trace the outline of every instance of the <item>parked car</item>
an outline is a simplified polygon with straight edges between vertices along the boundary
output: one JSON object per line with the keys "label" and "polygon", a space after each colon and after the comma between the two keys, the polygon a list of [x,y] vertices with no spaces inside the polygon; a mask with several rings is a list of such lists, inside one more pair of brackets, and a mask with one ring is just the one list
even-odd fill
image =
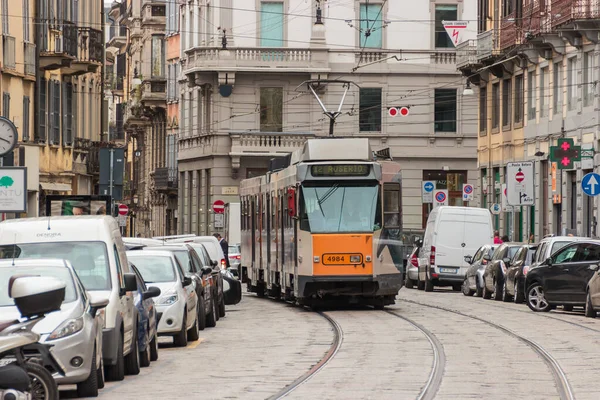
{"label": "parked car", "polygon": [[589,281],[587,287],[586,295],[585,316],[591,318],[596,318],[598,310],[600,310],[600,268],[598,264],[591,264],[590,269],[594,272],[591,279]]}
{"label": "parked car", "polygon": [[521,248],[522,244],[518,243],[511,243],[507,242],[499,245],[494,252],[491,262],[486,265],[483,274],[483,299],[489,299],[493,296],[496,301],[501,301],[504,299],[505,289],[505,276],[510,266],[510,263],[517,251]]}
{"label": "parked car", "polygon": [[588,290],[588,283],[598,268],[600,261],[600,241],[593,241],[588,239],[587,241],[578,241],[565,246],[539,265],[531,268],[526,276],[526,301],[531,310],[538,312],[546,312],[558,305],[579,306],[585,306]]}
{"label": "parked car", "polygon": [[138,338],[138,347],[140,355],[140,367],[146,367],[150,366],[151,361],[156,361],[158,358],[158,344],[157,321],[156,309],[153,298],[159,297],[161,293],[160,289],[154,286],[148,288],[145,283],[140,273],[134,265],[130,262],[130,269],[135,273],[138,287],[134,301],[140,317],[140,322],[138,325],[137,340]]}
{"label": "parked car", "polygon": [[139,318],[133,299],[137,287],[136,276],[130,271],[119,226],[112,216],[62,216],[6,220],[0,223],[0,258],[13,258],[12,248],[16,247],[15,257],[26,258],[56,258],[69,260],[87,291],[93,296],[109,296],[109,305],[99,312],[105,321],[102,336],[103,362],[107,380],[114,381],[124,380],[124,374],[133,375],[139,374],[139,355],[137,345],[137,325]]}
{"label": "parked car", "polygon": [[467,255],[472,254],[483,245],[493,243],[493,236],[492,219],[490,211],[484,208],[444,206],[440,206],[433,209],[428,218],[422,249],[419,253],[419,278],[418,287],[427,291],[433,291],[434,286],[452,286],[455,291],[461,290],[466,272],[469,266],[463,258]]}
{"label": "parked car", "polygon": [[236,270],[239,276],[239,274],[241,262],[241,245],[239,244],[235,244],[231,245],[231,243],[228,247],[228,255],[230,267],[232,270]]}
{"label": "parked car", "polygon": [[185,347],[189,341],[194,341],[199,339],[198,314],[198,298],[192,284],[192,278],[185,276],[184,271],[173,252],[161,250],[149,250],[145,251],[130,251],[126,255],[136,267],[142,276],[146,285],[159,287],[161,294],[155,301],[158,318],[158,336],[172,336],[174,345],[178,347]]}
{"label": "parked car", "polygon": [[163,241],[159,240],[144,238],[140,238],[124,237],[123,242],[127,250],[133,250],[142,248],[147,247],[154,247],[163,245],[164,243]]}
{"label": "parked car", "polygon": [[[212,267],[202,265],[202,261],[193,247],[188,244],[166,244],[159,249],[173,252],[183,269],[185,275],[193,278],[193,286],[199,301],[198,317],[199,321],[199,329],[204,330],[206,326],[211,327],[215,327],[218,317],[218,311],[214,295],[215,291],[210,288],[216,285],[212,277]],[[143,250],[151,250],[156,248],[149,247]]]}
{"label": "parked car", "polygon": [[405,277],[405,286],[411,290],[418,281],[418,258],[419,252],[421,248],[422,241],[418,240],[418,244],[414,245],[413,250],[407,258],[406,270]]}
{"label": "parked car", "polygon": [[492,260],[492,255],[497,246],[490,244],[486,244],[478,249],[473,256],[469,255],[465,255],[465,261],[470,265],[465,274],[465,278],[463,282],[462,291],[465,296],[471,296],[475,294],[478,297],[482,297],[483,293],[483,274],[487,265]]}
{"label": "parked car", "polygon": [[57,278],[65,283],[65,297],[59,311],[49,313],[33,327],[33,331],[41,336],[40,343],[52,345],[52,353],[65,372],[64,376],[60,374],[54,374],[57,385],[67,385],[76,384],[78,397],[98,397],[98,389],[104,386],[104,378],[102,364],[102,321],[96,313],[108,304],[108,296],[98,296],[93,301],[86,292],[72,267],[68,261],[59,259],[20,259],[14,261],[0,260],[0,320],[7,321],[20,319],[20,313],[12,300],[8,295],[8,284],[12,275],[30,275]]}
{"label": "parked car", "polygon": [[525,296],[525,276],[524,271],[527,271],[530,267],[533,261],[538,245],[536,244],[525,244],[519,249],[510,261],[508,269],[505,275],[505,281],[504,285],[505,289],[505,294],[503,300],[507,302],[512,300],[516,303],[523,303]]}

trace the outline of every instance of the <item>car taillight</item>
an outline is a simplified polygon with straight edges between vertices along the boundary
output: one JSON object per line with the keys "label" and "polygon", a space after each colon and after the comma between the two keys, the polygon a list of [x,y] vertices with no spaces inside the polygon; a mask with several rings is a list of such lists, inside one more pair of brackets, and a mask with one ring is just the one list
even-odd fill
{"label": "car taillight", "polygon": [[417,254],[413,254],[411,258],[411,263],[414,267],[418,267],[418,259],[416,255]]}
{"label": "car taillight", "polygon": [[221,259],[221,267],[222,269],[226,269],[226,261],[225,259]]}
{"label": "car taillight", "polygon": [[435,265],[435,253],[436,249],[435,246],[431,246],[430,259],[430,265],[433,266]]}

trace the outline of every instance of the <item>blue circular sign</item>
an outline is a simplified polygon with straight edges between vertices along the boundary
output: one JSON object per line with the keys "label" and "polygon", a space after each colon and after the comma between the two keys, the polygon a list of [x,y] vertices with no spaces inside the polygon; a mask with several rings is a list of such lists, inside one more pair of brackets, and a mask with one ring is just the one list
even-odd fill
{"label": "blue circular sign", "polygon": [[446,194],[443,192],[437,192],[435,196],[437,202],[441,203],[445,202],[446,198]]}
{"label": "blue circular sign", "polygon": [[594,173],[593,172],[585,175],[582,179],[581,183],[582,189],[585,194],[589,196],[596,196],[600,194],[600,174]]}
{"label": "blue circular sign", "polygon": [[473,186],[469,185],[466,185],[464,189],[464,192],[467,194],[471,194],[473,191]]}
{"label": "blue circular sign", "polygon": [[424,190],[427,192],[432,192],[434,190],[434,186],[432,182],[426,182],[424,185]]}

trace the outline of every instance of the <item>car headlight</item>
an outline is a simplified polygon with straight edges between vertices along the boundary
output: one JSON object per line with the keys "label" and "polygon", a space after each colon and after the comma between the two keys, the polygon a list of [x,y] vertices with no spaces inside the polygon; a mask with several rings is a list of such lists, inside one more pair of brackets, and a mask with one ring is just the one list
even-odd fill
{"label": "car headlight", "polygon": [[54,340],[66,337],[75,334],[83,329],[84,322],[83,316],[78,318],[66,320],[53,331],[48,338],[50,340]]}
{"label": "car headlight", "polygon": [[168,295],[159,299],[158,302],[158,304],[163,305],[169,305],[173,304],[178,301],[178,295],[176,294],[171,294],[173,295]]}

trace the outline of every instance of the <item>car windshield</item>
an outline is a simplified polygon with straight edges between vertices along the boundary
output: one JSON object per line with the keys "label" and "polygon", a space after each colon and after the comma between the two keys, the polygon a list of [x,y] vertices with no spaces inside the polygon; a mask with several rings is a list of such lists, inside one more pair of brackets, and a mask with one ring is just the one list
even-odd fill
{"label": "car windshield", "polygon": [[511,260],[520,248],[520,246],[513,246],[515,247],[510,247],[508,251],[509,255],[508,253],[508,256]]}
{"label": "car windshield", "polygon": [[564,247],[573,242],[565,241],[557,241],[552,244],[552,246],[550,254],[552,255],[553,254]]}
{"label": "car windshield", "polygon": [[166,256],[132,255],[128,254],[128,257],[137,268],[143,278],[145,283],[153,283],[174,282],[177,280],[173,264],[170,257]]}
{"label": "car windshield", "polygon": [[54,277],[64,282],[66,286],[64,303],[72,302],[76,300],[77,296],[74,282],[69,269],[65,267],[49,267],[37,266],[33,267],[23,266],[18,266],[16,267],[4,267],[0,268],[0,307],[13,306],[14,302],[13,299],[8,296],[8,284],[11,277],[17,275],[29,275],[47,277]]}
{"label": "car windshield", "polygon": [[318,184],[312,183],[302,186],[300,208],[300,229],[316,233],[359,232],[373,232],[381,228],[381,203],[379,193],[379,184],[366,184],[360,185],[356,184],[332,183]]}
{"label": "car windshield", "polygon": [[106,244],[102,242],[44,242],[42,243],[35,243],[11,245],[4,245],[0,246],[0,258],[30,258],[34,259],[47,258],[52,258],[65,259],[69,260],[84,286],[86,290],[111,290],[111,282]]}
{"label": "car windshield", "polygon": [[240,251],[239,246],[234,245],[230,245],[228,248],[229,255],[230,254],[235,254],[240,253]]}

